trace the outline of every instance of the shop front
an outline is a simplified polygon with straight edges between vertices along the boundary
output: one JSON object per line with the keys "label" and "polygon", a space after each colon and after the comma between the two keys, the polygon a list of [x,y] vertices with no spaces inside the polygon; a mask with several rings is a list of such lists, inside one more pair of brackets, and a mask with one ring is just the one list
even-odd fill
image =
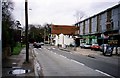
{"label": "shop front", "polygon": [[101,33],[98,37],[97,40],[99,45],[106,44],[108,44],[108,37],[110,37],[106,34]]}
{"label": "shop front", "polygon": [[106,32],[108,36],[108,44],[110,44],[114,46],[120,46],[120,37],[119,30],[113,30],[115,31],[110,31]]}
{"label": "shop front", "polygon": [[88,44],[92,44],[97,43],[97,36],[95,35],[85,35],[84,37],[83,35],[84,42]]}

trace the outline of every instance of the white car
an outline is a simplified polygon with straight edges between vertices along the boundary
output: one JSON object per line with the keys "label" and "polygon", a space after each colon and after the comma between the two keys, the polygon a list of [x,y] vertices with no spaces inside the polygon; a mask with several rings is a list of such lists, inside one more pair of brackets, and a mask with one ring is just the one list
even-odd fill
{"label": "white car", "polygon": [[39,43],[42,45],[44,45],[44,43],[42,42]]}
{"label": "white car", "polygon": [[80,47],[83,48],[84,48],[85,43],[80,43]]}
{"label": "white car", "polygon": [[91,44],[84,44],[84,48],[90,48],[91,46]]}

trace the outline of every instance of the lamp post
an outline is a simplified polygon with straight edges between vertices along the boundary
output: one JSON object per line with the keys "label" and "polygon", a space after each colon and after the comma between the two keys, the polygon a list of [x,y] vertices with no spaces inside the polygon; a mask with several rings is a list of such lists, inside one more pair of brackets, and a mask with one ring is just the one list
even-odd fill
{"label": "lamp post", "polygon": [[[0,0],[0,50],[1,54],[0,52],[0,58],[2,58],[2,47],[1,49],[2,45],[2,38],[1,40],[2,32],[2,1]],[[0,59],[0,77],[2,76],[2,72],[1,74],[2,70],[2,59]]]}
{"label": "lamp post", "polygon": [[25,0],[25,32],[26,40],[25,38],[26,44],[26,61],[28,64],[29,60],[29,49],[28,36],[28,0]]}

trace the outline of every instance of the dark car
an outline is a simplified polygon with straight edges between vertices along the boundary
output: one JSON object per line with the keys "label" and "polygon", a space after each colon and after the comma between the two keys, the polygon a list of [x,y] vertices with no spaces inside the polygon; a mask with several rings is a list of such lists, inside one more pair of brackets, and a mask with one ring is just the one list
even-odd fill
{"label": "dark car", "polygon": [[103,52],[105,52],[108,45],[109,44],[102,44],[100,47],[100,51]]}
{"label": "dark car", "polygon": [[105,52],[102,54],[112,56],[113,50],[114,47],[109,45],[108,45]]}
{"label": "dark car", "polygon": [[110,45],[106,44],[102,44],[100,47],[101,50],[103,55],[108,55],[112,56],[113,50],[114,47]]}
{"label": "dark car", "polygon": [[39,43],[35,43],[33,44],[34,48],[41,48],[41,44]]}

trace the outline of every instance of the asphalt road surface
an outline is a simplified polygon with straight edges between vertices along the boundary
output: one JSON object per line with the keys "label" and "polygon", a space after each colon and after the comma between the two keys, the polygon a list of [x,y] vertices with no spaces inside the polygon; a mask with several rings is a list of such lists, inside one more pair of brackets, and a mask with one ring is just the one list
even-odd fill
{"label": "asphalt road surface", "polygon": [[[107,77],[114,77],[110,75],[100,71],[99,70],[90,68],[90,65],[89,67],[82,63],[83,62],[77,61],[75,60],[67,57],[61,54],[58,54],[61,52],[61,53],[65,53],[61,51],[57,49],[50,49],[50,47],[44,47],[42,48],[38,48],[40,49],[34,48],[34,52],[36,56],[37,60],[38,60],[42,67],[44,77],[45,76],[81,76],[85,77],[83,76],[94,77],[92,76],[97,77],[101,78],[100,77],[102,78],[105,77],[109,78]],[[86,62],[89,62],[90,64],[88,57]],[[60,52],[58,53],[56,52]],[[80,56],[79,57],[80,59]]]}
{"label": "asphalt road surface", "polygon": [[45,46],[47,49],[51,51],[60,55],[64,56],[69,59],[72,59],[85,65],[86,66],[87,66],[95,70],[101,71],[100,72],[105,74],[109,76],[109,75],[113,77],[118,77],[120,73],[119,72],[119,67],[118,69],[119,65],[119,61],[118,63],[119,59],[120,58],[116,59],[118,58],[105,57],[104,55],[104,57],[98,56],[94,56],[96,57],[88,56],[90,57],[86,56],[80,55],[65,51],[62,51],[57,48],[53,48],[49,46]]}

